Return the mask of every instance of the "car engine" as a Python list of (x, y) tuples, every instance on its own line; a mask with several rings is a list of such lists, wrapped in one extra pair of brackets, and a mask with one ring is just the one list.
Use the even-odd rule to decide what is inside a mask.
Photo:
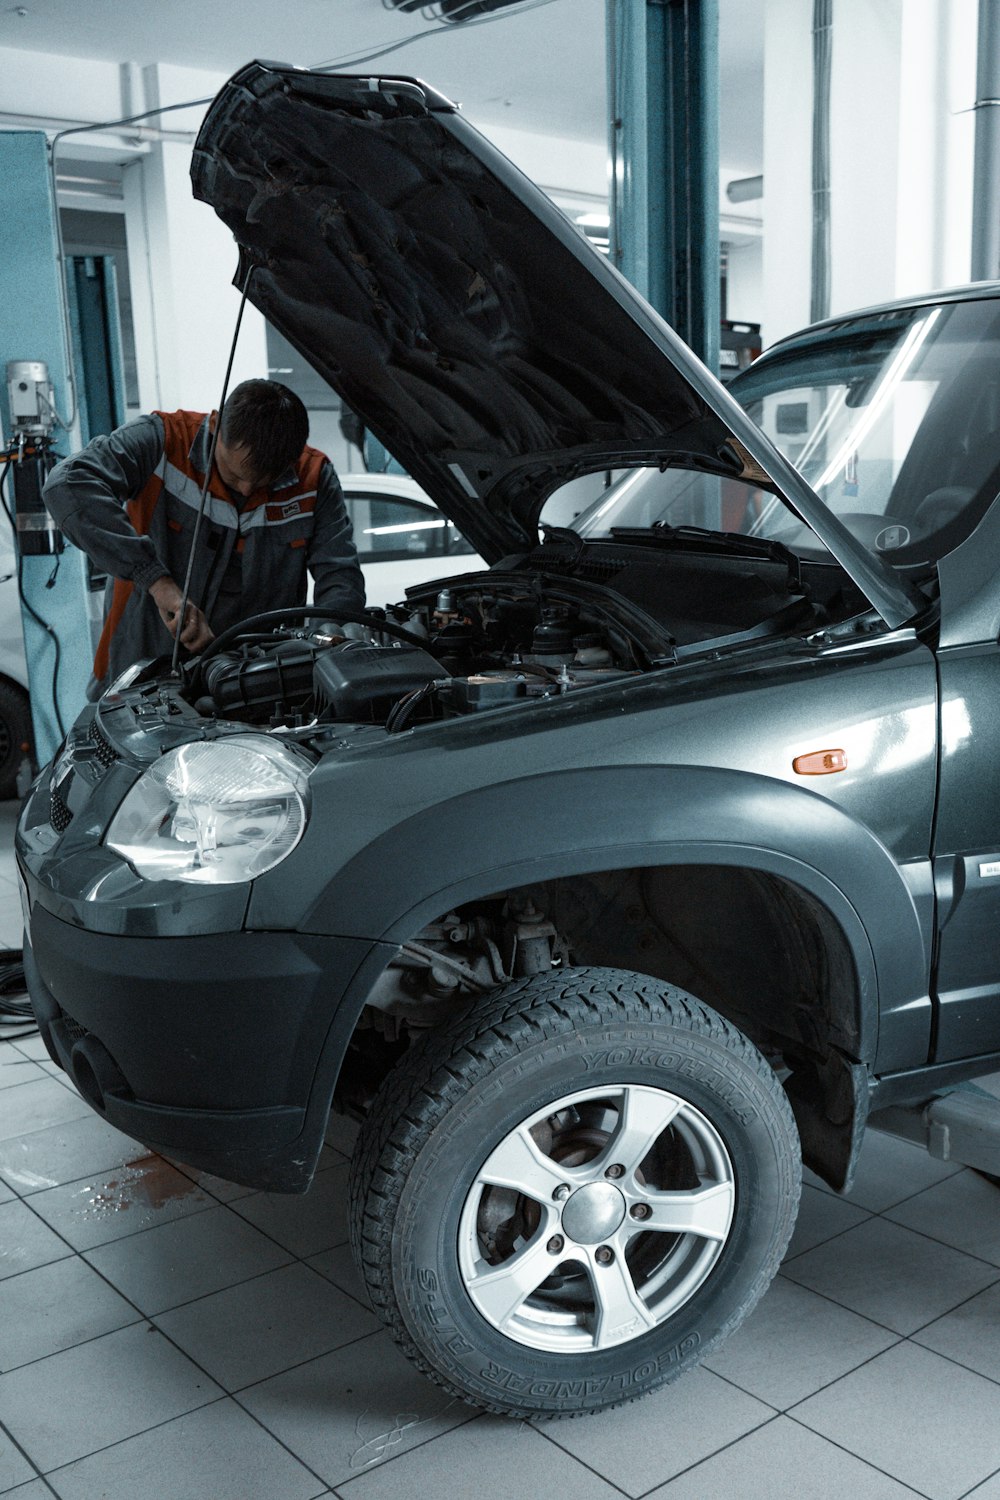
[(494, 579), (485, 587), (479, 574), (475, 586), (441, 588), (425, 600), (411, 600), (386, 612), (366, 611), (365, 623), (336, 627), (310, 620), (277, 624), (271, 631), (255, 630), (252, 622), (223, 649), (208, 652), (188, 668), (184, 696), (199, 715), (276, 728), (344, 722), (378, 724), (395, 733), (414, 724), (549, 697), (633, 673), (649, 665), (652, 656), (646, 647), (594, 605), (573, 598), (565, 586), (550, 592), (522, 580), (506, 585)]

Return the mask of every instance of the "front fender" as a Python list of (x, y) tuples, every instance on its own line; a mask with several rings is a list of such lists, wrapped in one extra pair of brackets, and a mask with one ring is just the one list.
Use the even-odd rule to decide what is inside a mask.
[[(807, 891), (830, 912), (844, 934), (858, 976), (860, 1059), (886, 1071), (925, 1060), (929, 1038), (928, 957), (914, 899), (892, 855), (870, 829), (815, 792), (756, 774), (719, 768), (618, 766), (553, 772), (492, 785), (448, 799), (399, 822), (346, 862), (307, 914), (302, 930), (380, 940), (383, 957), (453, 906), (521, 885), (609, 869), (672, 864), (722, 864), (757, 870), (783, 878)], [(366, 963), (345, 999), (352, 1027), (374, 977)]]

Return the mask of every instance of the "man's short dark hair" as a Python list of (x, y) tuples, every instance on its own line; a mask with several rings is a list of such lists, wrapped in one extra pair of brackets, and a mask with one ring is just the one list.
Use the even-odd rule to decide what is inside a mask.
[(239, 384), (227, 398), (222, 413), (220, 436), (230, 448), (245, 447), (251, 464), (262, 480), (273, 481), (300, 457), (308, 437), (308, 416), (303, 403), (295, 393), (280, 383), (263, 379), (251, 379)]

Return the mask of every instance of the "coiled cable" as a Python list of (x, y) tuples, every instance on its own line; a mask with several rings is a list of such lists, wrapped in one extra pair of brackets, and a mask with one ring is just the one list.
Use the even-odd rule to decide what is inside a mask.
[(22, 949), (0, 950), (0, 1041), (15, 1041), (35, 1034), (38, 1030), (27, 994)]

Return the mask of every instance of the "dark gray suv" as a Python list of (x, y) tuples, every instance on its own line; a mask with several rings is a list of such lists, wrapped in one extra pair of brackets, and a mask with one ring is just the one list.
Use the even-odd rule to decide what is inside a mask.
[[(568, 222), (442, 98), (414, 80), (337, 77), (255, 63), (238, 73), (211, 108), (194, 151), (194, 189), (234, 231), (249, 297), (339, 392), (491, 564), (355, 620), (341, 641), (305, 610), (249, 619), (172, 675), (167, 662), (139, 663), (80, 718), (25, 803), (17, 836), (31, 998), (51, 1052), (102, 1116), (154, 1149), (250, 1186), (298, 1193), (309, 1188), (331, 1106), (364, 1118), (352, 1179), (352, 1242), (373, 1302), (410, 1358), (453, 1394), (497, 1412), (569, 1415), (633, 1398), (682, 1373), (735, 1328), (770, 1283), (794, 1225), (802, 1159), (837, 1189), (848, 1186), (870, 1110), (921, 1103), (946, 1086), (1000, 1067), (1000, 801), (993, 764), (1000, 666), (1000, 288), (980, 287), (845, 318), (784, 341), (726, 393)], [(580, 496), (574, 527), (546, 524)]]

